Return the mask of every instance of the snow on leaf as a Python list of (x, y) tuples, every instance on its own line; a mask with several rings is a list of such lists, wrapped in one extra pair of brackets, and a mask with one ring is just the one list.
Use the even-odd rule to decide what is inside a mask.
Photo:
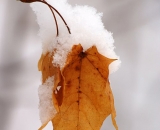
[[(60, 70), (60, 68), (58, 67), (53, 66), (52, 62), (53, 60), (53, 55), (55, 54), (51, 53), (47, 53), (46, 55), (42, 54), (40, 59), (38, 63), (38, 67), (39, 71), (42, 71), (42, 83), (45, 83), (48, 78), (54, 76), (54, 83), (53, 87), (54, 85), (52, 92), (52, 98), (54, 106), (54, 107), (58, 113), (59, 109), (59, 105), (62, 103), (63, 95), (63, 81), (62, 76)], [(46, 122), (46, 123), (42, 125), (39, 129), (40, 130), (41, 130), (46, 126), (48, 122)], [(61, 86), (58, 90), (57, 87), (58, 87)], [(53, 117), (56, 115), (51, 116)], [(44, 99), (41, 97), (40, 97), (40, 98)], [(47, 119), (50, 120), (52, 119)], [(43, 120), (42, 118), (41, 120)], [(45, 92), (44, 93), (45, 95)]]

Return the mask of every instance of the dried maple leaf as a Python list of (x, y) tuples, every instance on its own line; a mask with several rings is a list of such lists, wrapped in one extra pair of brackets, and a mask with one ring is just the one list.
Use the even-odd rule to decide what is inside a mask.
[[(90, 48), (84, 52), (82, 47), (79, 43), (79, 45), (74, 45), (72, 49), (67, 58), (66, 64), (62, 70), (58, 67), (54, 66), (52, 63), (54, 54), (47, 53), (46, 55), (42, 55), (38, 65), (39, 70), (42, 71), (42, 82), (44, 83), (50, 77), (54, 76), (53, 99), (52, 97), (54, 106), (57, 111), (57, 114), (53, 116), (52, 122), (55, 130), (99, 130), (101, 127), (103, 122), (107, 116), (111, 114), (113, 124), (117, 130), (118, 130), (115, 119), (116, 114), (114, 106), (114, 101), (108, 78), (109, 72), (108, 68), (110, 63), (116, 59), (109, 59), (98, 53), (97, 48), (94, 46)], [(44, 0), (19, 0), (25, 3), (40, 2), (47, 5), (50, 9), (53, 15), (56, 24), (57, 36), (59, 35), (58, 25), (54, 11), (59, 15), (66, 26), (68, 30), (69, 34), (71, 34), (70, 29), (62, 16), (54, 7), (49, 4)], [(46, 121), (39, 130), (43, 129), (47, 123)], [(60, 89), (57, 88), (60, 86)]]
[(76, 130), (74, 129), (81, 130), (100, 130), (103, 122), (107, 116), (111, 114), (112, 118), (113, 124), (117, 130), (118, 128), (114, 119), (116, 115), (114, 107), (114, 102), (112, 92), (110, 88), (109, 82), (108, 80), (109, 70), (108, 68), (110, 63), (114, 61), (114, 59), (110, 59), (103, 56), (99, 54), (95, 46), (92, 47), (85, 52), (84, 53), (81, 44), (73, 46), (72, 51), (68, 56), (66, 64), (62, 71), (62, 74), (64, 82), (62, 85), (63, 89), (63, 95), (61, 95), (63, 99), (62, 103), (58, 105), (59, 110), (55, 116), (52, 121), (55, 130)]

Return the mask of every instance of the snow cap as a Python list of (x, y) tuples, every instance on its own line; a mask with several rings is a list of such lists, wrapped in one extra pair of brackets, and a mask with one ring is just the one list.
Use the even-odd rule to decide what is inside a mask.
[(55, 11), (54, 12), (56, 16), (58, 23), (59, 31), (59, 35), (60, 36), (56, 37), (56, 28), (53, 16), (48, 6), (44, 4), (40, 3), (32, 3), (31, 6), (37, 16), (37, 21), (39, 25), (40, 28), (39, 33), (42, 43), (42, 49), (44, 54), (48, 52), (52, 52), (56, 49), (56, 53), (55, 53), (53, 58), (54, 58), (53, 64), (58, 65), (59, 65), (62, 69), (64, 65), (68, 54), (71, 50), (73, 45), (81, 44), (84, 50), (84, 51), (93, 46), (94, 44), (97, 48), (99, 53), (109, 58), (115, 59), (119, 59), (110, 64), (110, 73), (113, 72), (119, 68), (120, 62), (119, 57), (115, 54), (114, 49), (114, 40), (111, 32), (109, 32), (105, 29), (101, 19), (102, 15), (102, 13), (97, 13), (96, 9), (92, 7), (86, 6), (79, 6), (77, 5), (73, 7), (67, 3), (67, 0), (47, 0), (47, 2), (59, 11), (59, 12), (63, 17), (67, 23), (71, 31), (71, 34), (69, 34), (67, 29), (61, 18), (59, 17)]

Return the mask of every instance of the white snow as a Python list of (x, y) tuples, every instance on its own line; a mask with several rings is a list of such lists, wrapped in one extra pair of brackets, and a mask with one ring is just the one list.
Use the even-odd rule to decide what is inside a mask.
[(44, 124), (46, 123), (55, 116), (56, 112), (56, 110), (53, 105), (52, 95), (53, 93), (53, 83), (54, 77), (49, 77), (44, 84), (39, 86), (38, 92), (39, 96), (39, 109), (40, 119), (43, 125)]
[[(97, 13), (96, 9), (88, 6), (77, 6), (73, 7), (67, 3), (67, 0), (48, 0), (46, 1), (59, 11), (67, 23), (71, 30), (71, 34), (69, 34), (66, 27), (60, 18), (55, 12), (58, 21), (59, 29), (59, 35), (60, 36), (56, 37), (56, 29), (54, 19), (52, 14), (48, 6), (41, 3), (35, 3), (31, 4), (32, 9), (34, 10), (37, 16), (37, 21), (40, 27), (39, 34), (40, 37), (42, 41), (42, 47), (43, 53), (50, 52), (52, 52), (56, 48), (56, 52), (54, 56), (54, 60), (53, 63), (60, 66), (61, 68), (63, 67), (68, 53), (71, 49), (73, 45), (78, 44), (80, 43), (84, 49), (84, 51), (91, 47), (95, 45), (100, 53), (105, 56), (109, 58), (119, 59), (119, 57), (115, 54), (114, 49), (114, 44), (113, 46), (114, 40), (112, 34), (105, 29), (101, 19), (102, 15), (102, 13)], [(121, 60), (117, 60), (110, 65), (110, 73), (116, 70), (117, 70)]]

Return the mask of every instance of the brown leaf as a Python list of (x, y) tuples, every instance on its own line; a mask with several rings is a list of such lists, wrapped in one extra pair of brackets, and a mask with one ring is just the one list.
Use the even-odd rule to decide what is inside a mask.
[(117, 130), (118, 128), (114, 119), (116, 115), (114, 107), (114, 102), (112, 93), (108, 79), (109, 72), (108, 68), (110, 63), (114, 61), (114, 59), (110, 59), (103, 56), (99, 54), (95, 46), (94, 46), (85, 52), (84, 53), (81, 44), (73, 46), (72, 51), (68, 56), (65, 67), (63, 68), (62, 73), (63, 78), (64, 82), (63, 88), (63, 92), (62, 96), (63, 100), (61, 104), (58, 104), (59, 112), (55, 116), (52, 121), (55, 130), (100, 130), (103, 122), (107, 116), (111, 114), (113, 124)]

